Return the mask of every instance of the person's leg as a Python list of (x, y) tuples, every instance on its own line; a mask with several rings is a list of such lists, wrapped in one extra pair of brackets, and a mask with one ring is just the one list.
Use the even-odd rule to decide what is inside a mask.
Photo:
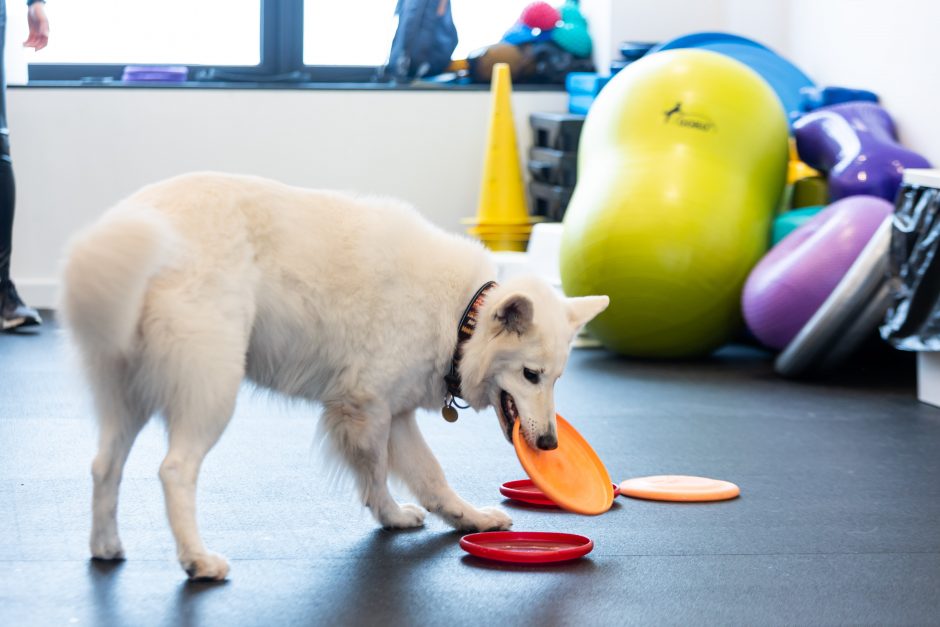
[(0, 0), (0, 330), (7, 330), (22, 326), (40, 325), (41, 319), (37, 311), (26, 306), (20, 298), (10, 276), (10, 264), (12, 253), (12, 237), (15, 202), (15, 185), (12, 166), (6, 111), (6, 88), (3, 53), (5, 42), (6, 9), (4, 0)]
[(6, 91), (4, 57), (6, 14), (5, 0), (0, 0), (0, 283), (4, 283), (10, 280), (10, 261), (12, 249), (12, 232), (15, 202), (15, 188), (9, 146), (9, 134), (7, 125), (6, 106)]
[[(4, 283), (10, 280), (10, 263), (12, 251), (12, 235), (15, 204), (15, 183), (9, 149), (9, 134), (4, 121), (0, 119), (0, 174), (0, 283)], [(0, 118), (4, 117), (2, 113), (3, 109), (3, 91), (0, 87)]]

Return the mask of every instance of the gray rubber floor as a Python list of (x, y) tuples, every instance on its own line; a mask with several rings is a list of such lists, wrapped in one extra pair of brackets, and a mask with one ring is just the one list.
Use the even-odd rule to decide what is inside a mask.
[(776, 379), (765, 353), (730, 348), (708, 362), (673, 364), (627, 362), (598, 351), (576, 351), (556, 393), (558, 408), (594, 445), (615, 479), (663, 473), (712, 475), (739, 483), (743, 495), (735, 501), (711, 504), (667, 504), (619, 498), (613, 510), (598, 518), (527, 508), (503, 501), (497, 490), (504, 481), (525, 477), (510, 446), (502, 439), (494, 416), (465, 413), (455, 425), (429, 414), (420, 420), (454, 487), (478, 505), (501, 503), (513, 515), (516, 529), (570, 531), (592, 537), (597, 547), (585, 560), (554, 566), (504, 566), (468, 557), (458, 548), (458, 536), (433, 519), (424, 530), (402, 533), (379, 531), (346, 487), (329, 483), (312, 448), (316, 410), (244, 392), (229, 430), (203, 465), (198, 514), (207, 545), (231, 559), (230, 581), (216, 585), (188, 583), (175, 561), (156, 471), (164, 449), (161, 426), (153, 422), (139, 438), (126, 470), (119, 519), (128, 561), (111, 565), (90, 562), (87, 555), (94, 429), (88, 400), (54, 328), (47, 326), (39, 334), (0, 335), (0, 625), (457, 625), (940, 624), (940, 411), (916, 402), (910, 361), (895, 361), (874, 370), (858, 367), (835, 384), (801, 384)]

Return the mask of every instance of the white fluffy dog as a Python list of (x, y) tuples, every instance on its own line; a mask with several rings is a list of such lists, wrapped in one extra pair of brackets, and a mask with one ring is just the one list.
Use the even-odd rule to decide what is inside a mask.
[[(63, 314), (93, 390), (100, 427), (99, 449), (92, 465), (94, 484), (91, 553), (102, 560), (124, 557), (116, 522), (118, 490), (125, 461), (138, 432), (153, 414), (162, 414), (168, 427), (168, 451), (159, 471), (180, 563), (191, 578), (223, 579), (229, 573), (226, 559), (205, 549), (195, 522), (195, 490), (200, 465), (229, 422), (242, 379), (286, 395), (321, 403), (323, 433), (354, 473), (363, 502), (385, 528), (422, 526), (425, 508), (395, 503), (386, 485), (389, 471), (401, 477), (422, 506), (461, 530), (508, 529), (512, 520), (497, 508), (476, 509), (452, 490), (417, 428), (415, 408), (439, 409), (451, 400), (445, 380), (458, 347), (458, 326), (479, 289), (496, 276), (494, 266), (480, 244), (435, 228), (410, 207), (393, 201), (296, 188), (258, 178), (217, 174), (191, 174), (152, 185), (127, 198), (72, 241), (64, 269)], [(528, 444), (546, 449), (556, 446), (553, 388), (566, 363), (570, 342), (580, 327), (608, 306), (606, 296), (562, 300), (547, 284), (527, 277), (489, 288), (470, 316), (477, 328), (459, 347), (457, 392), (476, 411), (494, 405), (507, 438), (519, 417)]]

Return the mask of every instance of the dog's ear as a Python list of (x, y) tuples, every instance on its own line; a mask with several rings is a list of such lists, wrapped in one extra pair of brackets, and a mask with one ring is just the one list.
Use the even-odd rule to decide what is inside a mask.
[(508, 296), (501, 301), (496, 308), (494, 315), (497, 324), (501, 329), (522, 335), (530, 329), (533, 320), (534, 310), (532, 301), (526, 296), (520, 293), (516, 293)]
[(609, 297), (605, 295), (603, 296), (591, 296), (572, 298), (567, 298), (568, 319), (572, 328), (576, 331), (595, 317), (607, 308), (609, 304)]

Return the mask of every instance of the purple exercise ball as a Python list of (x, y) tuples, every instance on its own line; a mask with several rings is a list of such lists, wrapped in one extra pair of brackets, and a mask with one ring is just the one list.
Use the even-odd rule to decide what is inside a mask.
[(782, 349), (795, 337), (837, 286), (882, 222), (893, 210), (892, 203), (874, 196), (852, 196), (833, 203), (778, 243), (754, 268), (745, 285), (742, 296), (742, 305), (745, 321), (755, 337), (771, 348)]

